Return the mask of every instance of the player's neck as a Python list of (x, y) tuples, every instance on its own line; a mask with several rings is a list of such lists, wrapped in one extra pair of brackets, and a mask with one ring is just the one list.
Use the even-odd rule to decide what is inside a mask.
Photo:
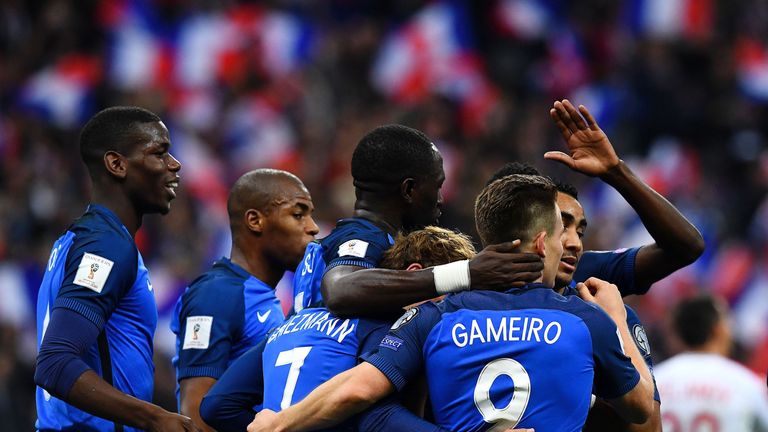
[(262, 256), (258, 248), (244, 248), (233, 244), (230, 255), (230, 261), (244, 269), (259, 280), (273, 288), (275, 288), (285, 272), (285, 269), (278, 269)]
[(379, 211), (369, 208), (356, 208), (354, 212), (354, 217), (365, 219), (372, 222), (378, 226), (383, 230), (394, 236), (399, 231), (402, 229), (400, 214), (392, 214), (389, 212), (383, 211)]
[(92, 194), (91, 203), (105, 207), (114, 213), (133, 237), (141, 225), (142, 220), (142, 216), (134, 206), (123, 193), (112, 191), (104, 191), (94, 186)]

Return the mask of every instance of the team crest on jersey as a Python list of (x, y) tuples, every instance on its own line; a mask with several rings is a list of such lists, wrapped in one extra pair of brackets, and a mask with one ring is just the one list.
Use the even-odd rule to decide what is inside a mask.
[(365, 256), (369, 243), (358, 239), (354, 239), (346, 242), (340, 245), (338, 249), (338, 257), (347, 256), (352, 256), (361, 258), (365, 257)]
[(637, 346), (640, 350), (643, 356), (647, 356), (650, 355), (650, 345), (644, 327), (641, 325), (637, 324), (633, 326), (632, 334), (635, 342)]
[(74, 284), (85, 287), (98, 293), (102, 291), (113, 266), (115, 262), (94, 254), (85, 253), (82, 258), (73, 282)]
[(417, 308), (411, 308), (402, 316), (397, 320), (391, 328), (392, 331), (396, 330), (400, 328), (415, 318), (418, 313), (419, 309)]

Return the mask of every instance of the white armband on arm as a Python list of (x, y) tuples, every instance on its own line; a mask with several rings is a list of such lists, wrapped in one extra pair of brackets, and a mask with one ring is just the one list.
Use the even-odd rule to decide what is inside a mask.
[(433, 267), (434, 283), (437, 294), (442, 295), (454, 292), (468, 290), (470, 286), (469, 260), (462, 260)]

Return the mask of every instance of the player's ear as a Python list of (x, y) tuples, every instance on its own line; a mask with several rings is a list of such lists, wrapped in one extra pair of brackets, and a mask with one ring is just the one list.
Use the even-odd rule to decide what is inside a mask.
[(540, 257), (545, 258), (546, 256), (546, 243), (547, 235), (546, 231), (541, 231), (533, 238), (532, 242), (533, 252), (539, 255)]
[(245, 225), (248, 230), (256, 233), (261, 234), (264, 229), (265, 219), (265, 214), (259, 210), (253, 209), (248, 209), (243, 216)]
[(413, 203), (413, 198), (414, 192), (416, 185), (416, 180), (413, 178), (407, 178), (401, 182), (400, 187), (400, 193), (404, 200), (408, 203)]
[(412, 271), (419, 270), (423, 269), (423, 266), (419, 263), (412, 263), (405, 269), (408, 271)]
[(123, 179), (127, 176), (127, 162), (125, 158), (119, 153), (115, 151), (108, 151), (103, 155), (103, 160), (105, 168), (110, 175)]

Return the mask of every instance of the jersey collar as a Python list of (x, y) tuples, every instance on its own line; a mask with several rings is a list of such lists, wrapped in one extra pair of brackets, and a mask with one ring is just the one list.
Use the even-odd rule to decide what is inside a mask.
[(116, 226), (122, 228), (130, 237), (130, 233), (127, 229), (122, 222), (114, 212), (108, 208), (102, 205), (98, 204), (90, 203), (86, 209), (86, 213), (91, 213), (99, 216), (105, 219), (109, 223)]
[(539, 282), (534, 282), (536, 283), (531, 283), (519, 288), (512, 288), (506, 291), (506, 292), (511, 293), (536, 289), (544, 289), (553, 290), (553, 288), (549, 286)]
[(237, 264), (233, 263), (230, 258), (222, 257), (214, 263), (214, 267), (219, 266), (225, 268), (239, 277), (245, 280), (251, 280), (255, 282), (260, 286), (266, 287), (269, 291), (270, 290), (274, 289), (250, 273), (242, 267)]

